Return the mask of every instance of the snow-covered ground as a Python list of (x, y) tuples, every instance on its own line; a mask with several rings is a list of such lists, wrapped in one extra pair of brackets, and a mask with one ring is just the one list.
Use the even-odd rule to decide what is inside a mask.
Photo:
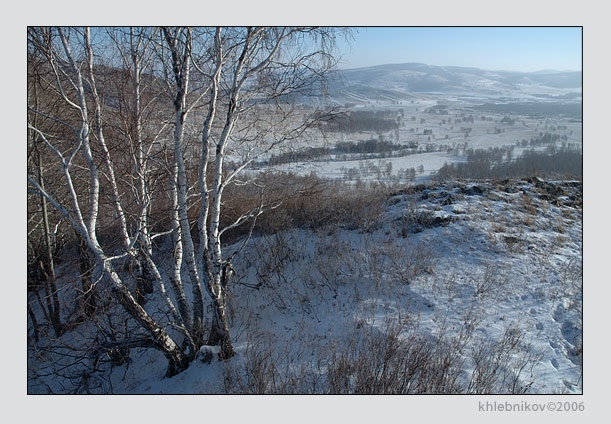
[[(129, 362), (116, 366), (99, 367), (100, 371), (90, 376), (90, 390), (119, 394), (296, 393), (325, 393), (330, 391), (329, 371), (338, 369), (338, 358), (364, 359), (357, 354), (375, 346), (359, 345), (391, 333), (410, 353), (417, 341), (425, 341), (435, 355), (443, 354), (443, 345), (452, 353), (451, 369), (457, 392), (476, 393), (488, 390), (494, 393), (582, 394), (582, 226), (581, 183), (533, 180), (493, 183), (484, 181), (415, 186), (389, 195), (370, 226), (358, 228), (350, 225), (326, 227), (315, 231), (296, 230), (254, 238), (245, 252), (235, 259), (236, 279), (231, 292), (231, 332), (237, 355), (228, 361), (203, 362), (204, 355), (178, 376), (163, 379), (167, 361), (155, 351), (132, 350)], [(54, 377), (30, 380), (29, 392), (70, 392), (73, 382)], [(44, 361), (54, 360), (51, 352), (29, 357), (28, 375), (44, 375)], [(78, 329), (66, 335), (68, 345), (85, 336), (85, 330)], [(346, 382), (346, 392), (356, 387)]]
[[(425, 111), (448, 97), (431, 94), (414, 96), (412, 101), (368, 104), (362, 107), (403, 111), (404, 117), (397, 142), (463, 147), (449, 152), (445, 150), (391, 158), (347, 161), (331, 160), (278, 165), (275, 170), (307, 175), (313, 172), (325, 179), (376, 181), (404, 185), (402, 190), (389, 195), (379, 211), (374, 206), (366, 227), (348, 222), (311, 231), (300, 229), (253, 238), (245, 251), (233, 260), (237, 272), (230, 299), (231, 333), (237, 355), (228, 361), (206, 360), (206, 348), (184, 373), (165, 379), (166, 359), (154, 350), (131, 349), (128, 361), (119, 365), (103, 364), (94, 374), (79, 374), (86, 363), (75, 362), (68, 346), (77, 347), (76, 356), (84, 358), (92, 328), (82, 325), (50, 344), (56, 351), (28, 350), (28, 393), (74, 393), (155, 394), (288, 393), (324, 393), (340, 391), (329, 376), (340, 369), (351, 378), (340, 388), (345, 392), (358, 392), (358, 363), (373, 355), (360, 355), (382, 347), (381, 340), (392, 340), (399, 345), (392, 358), (396, 371), (404, 372), (400, 360), (416, 355), (415, 346), (426, 346), (430, 355), (426, 367), (446, 368), (448, 380), (443, 392), (482, 393), (580, 394), (583, 390), (582, 369), (583, 220), (580, 183), (528, 180), (513, 181), (505, 184), (478, 181), (431, 184), (429, 179), (445, 163), (465, 161), (464, 149), (515, 146), (514, 157), (523, 151), (516, 143), (548, 132), (564, 136), (567, 143), (582, 146), (581, 123), (562, 118), (542, 119), (518, 115), (514, 124), (503, 123), (501, 114), (472, 112), (474, 121), (458, 122), (470, 113), (464, 100), (452, 99), (449, 115), (435, 115)], [(306, 142), (313, 146), (376, 138), (380, 135), (374, 133), (328, 134), (324, 141), (315, 137)], [(411, 168), (418, 170), (413, 182), (400, 173)], [(416, 381), (405, 392), (424, 390)], [(150, 299), (146, 309), (154, 308), (155, 299)], [(63, 361), (79, 369), (62, 368)], [(394, 142), (395, 132), (383, 135)], [(53, 375), (45, 375), (50, 368), (60, 371)], [(342, 359), (353, 367), (341, 368)], [(462, 127), (472, 128), (466, 138)]]

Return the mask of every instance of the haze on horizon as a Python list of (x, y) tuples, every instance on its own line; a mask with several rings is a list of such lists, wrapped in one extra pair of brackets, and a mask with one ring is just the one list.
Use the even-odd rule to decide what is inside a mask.
[(439, 66), (450, 66), (471, 67), (493, 71), (507, 71), (532, 72), (552, 70), (557, 71), (582, 71), (582, 27), (352, 27), (354, 31), (354, 39), (348, 42), (339, 39), (338, 46), (341, 57), (340, 68), (345, 69), (358, 68), (389, 64), (416, 63)]

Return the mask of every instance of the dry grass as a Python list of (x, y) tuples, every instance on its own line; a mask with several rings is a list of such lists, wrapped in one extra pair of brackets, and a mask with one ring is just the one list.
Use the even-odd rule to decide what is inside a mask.
[[(278, 346), (271, 335), (259, 334), (248, 343), (241, 363), (233, 362), (225, 366), (224, 375), (225, 391), (230, 394), (455, 394), (463, 393), (480, 394), (526, 394), (532, 384), (531, 376), (532, 368), (541, 357), (525, 348), (524, 333), (519, 328), (510, 326), (499, 340), (474, 343), (470, 350), (464, 348), (472, 335), (462, 332), (458, 333), (446, 328), (434, 336), (421, 330), (409, 320), (388, 320), (378, 327), (368, 325), (366, 319), (358, 321), (356, 326), (344, 336), (318, 348), (310, 359), (295, 366), (290, 364), (297, 354), (294, 346)], [(296, 351), (302, 353), (312, 347), (301, 346)]]
[[(336, 182), (322, 179), (313, 174), (308, 176), (300, 176), (290, 173), (272, 174), (261, 174), (257, 180), (257, 184), (265, 187), (263, 202), (269, 210), (259, 217), (255, 229), (257, 234), (274, 234), (280, 231), (295, 228), (315, 230), (329, 226), (340, 225), (347, 229), (358, 229), (364, 232), (370, 232), (376, 229), (383, 203), (387, 196), (387, 189), (381, 185), (370, 187), (360, 186), (356, 187), (340, 182)], [(223, 205), (223, 222), (226, 226), (259, 205), (260, 193), (253, 186), (245, 185), (228, 188)], [(247, 230), (247, 225), (230, 233), (226, 240), (242, 236)]]

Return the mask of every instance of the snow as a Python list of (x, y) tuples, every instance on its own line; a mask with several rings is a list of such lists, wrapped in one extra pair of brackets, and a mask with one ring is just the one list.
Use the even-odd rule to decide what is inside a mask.
[[(553, 145), (558, 149), (564, 144), (582, 151), (582, 123), (576, 120), (554, 115), (546, 117), (523, 115), (516, 112), (506, 113), (483, 112), (472, 108), (490, 102), (495, 103), (495, 97), (458, 97), (444, 93), (419, 93), (410, 101), (375, 101), (365, 98), (359, 99), (365, 104), (359, 104), (357, 108), (373, 111), (395, 111), (403, 117), (398, 133), (391, 131), (382, 135), (388, 141), (404, 144), (417, 143), (424, 151), (404, 156), (354, 160), (318, 159), (306, 162), (295, 162), (274, 166), (273, 170), (305, 175), (315, 172), (319, 177), (346, 181), (354, 179), (355, 173), (361, 181), (405, 181), (404, 171), (414, 168), (419, 170), (416, 176), (416, 183), (426, 182), (446, 163), (466, 162), (466, 149), (513, 148), (512, 157), (516, 158), (532, 146), (521, 146), (521, 141), (536, 139), (544, 133), (564, 138), (562, 144), (559, 140)], [(370, 130), (358, 133), (340, 133), (310, 134), (300, 147), (330, 146), (339, 141), (355, 142), (377, 138), (381, 135)], [(448, 106), (447, 115), (431, 113), (426, 111), (441, 104)], [(519, 104), (523, 100), (514, 90), (511, 99)], [(390, 175), (383, 174), (388, 163), (392, 165)], [(502, 120), (509, 115), (515, 122), (507, 123)], [(543, 144), (535, 149), (542, 150), (548, 146)], [(466, 138), (464, 128), (471, 128)], [(429, 130), (432, 134), (424, 134), (424, 129)], [(426, 151), (425, 146), (433, 148)]]
[[(273, 170), (304, 175), (314, 172), (321, 178), (348, 181), (380, 182), (404, 189), (387, 197), (381, 214), (366, 228), (348, 224), (313, 231), (301, 229), (253, 238), (245, 251), (234, 260), (236, 279), (230, 293), (231, 334), (237, 356), (223, 363), (214, 356), (215, 347), (204, 347), (187, 370), (169, 379), (164, 377), (167, 362), (157, 351), (132, 349), (128, 362), (101, 369), (86, 385), (93, 393), (136, 394), (216, 394), (240, 392), (248, 375), (244, 370), (257, 364), (273, 368), (281, 378), (274, 389), (299, 394), (324, 390), (324, 380), (334, 349), (346, 348), (365, 333), (372, 337), (399, 326), (401, 340), (436, 340), (440, 343), (466, 341), (454, 355), (460, 371), (457, 381), (462, 391), (469, 391), (469, 382), (476, 375), (478, 351), (497, 348), (505, 336), (520, 335), (512, 351), (502, 355), (505, 369), (520, 369), (515, 389), (534, 394), (582, 394), (583, 207), (574, 204), (570, 184), (550, 199), (544, 188), (561, 182), (518, 181), (505, 185), (479, 181), (431, 184), (431, 177), (445, 163), (465, 161), (464, 149), (514, 146), (514, 158), (524, 150), (515, 144), (549, 131), (566, 137), (567, 142), (581, 147), (581, 123), (562, 118), (542, 118), (514, 115), (515, 124), (503, 124), (501, 114), (470, 112), (469, 107), (483, 100), (430, 94), (414, 96), (412, 102), (367, 102), (366, 108), (403, 110), (405, 114), (397, 141), (456, 147), (398, 157), (354, 160), (325, 160), (278, 165)], [(74, 391), (74, 382), (50, 379), (42, 384), (28, 383), (28, 393), (64, 393)], [(357, 134), (329, 134), (325, 142), (363, 140), (379, 137), (374, 132)], [(83, 326), (62, 337), (66, 345), (76, 345), (94, 329)], [(45, 362), (28, 356), (29, 372), (45, 374)], [(449, 105), (450, 115), (434, 115), (425, 111), (441, 101)], [(407, 181), (403, 170), (417, 169), (415, 181)], [(508, 385), (498, 384), (493, 393), (508, 393)], [(472, 122), (459, 122), (465, 112), (476, 117)], [(465, 139), (461, 126), (472, 128)], [(432, 137), (424, 136), (423, 129), (432, 130)], [(415, 184), (424, 184), (424, 190), (414, 190)], [(387, 140), (394, 140), (395, 134), (387, 133)], [(320, 143), (315, 137), (304, 142)]]
[[(214, 355), (216, 347), (205, 347), (187, 370), (171, 378), (163, 378), (166, 362), (158, 352), (133, 350), (128, 363), (106, 368), (100, 375), (100, 390), (117, 394), (226, 394), (228, 374), (238, 382), (250, 360), (264, 365), (270, 357), (276, 370), (287, 379), (284, 387), (303, 394), (314, 390), (309, 384), (324, 375), (326, 353), (365, 329), (387, 331), (389, 323), (403, 324), (401, 335), (434, 338), (468, 332), (472, 335), (460, 354), (463, 365), (459, 381), (466, 385), (474, 369), (473, 354), (478, 348), (501, 339), (507, 330), (519, 332), (522, 336), (511, 356), (517, 365), (522, 357), (527, 363), (518, 382), (528, 394), (582, 394), (582, 211), (569, 202), (544, 200), (540, 182), (523, 180), (505, 185), (482, 181), (431, 185), (423, 189), (396, 193), (388, 198), (373, 230), (337, 226), (313, 231), (295, 229), (272, 236), (257, 236), (235, 262), (237, 279), (231, 292), (231, 332), (237, 356), (223, 363)], [(440, 217), (438, 223), (411, 228), (406, 216), (419, 212), (425, 218)], [(45, 381), (54, 392), (63, 392), (69, 383), (58, 380)], [(42, 364), (30, 357), (29, 370), (43, 372)], [(84, 329), (67, 334), (73, 341), (85, 336)], [(32, 393), (46, 392), (45, 386), (31, 385)], [(559, 200), (575, 195), (567, 190)], [(206, 349), (214, 353), (204, 362)], [(259, 290), (247, 287), (261, 283)]]
[[(256, 237), (236, 260), (237, 279), (232, 291), (231, 333), (237, 356), (222, 363), (214, 354), (216, 347), (205, 347), (187, 370), (171, 378), (163, 378), (167, 362), (157, 351), (132, 349), (129, 362), (104, 369), (98, 385), (91, 383), (92, 388), (106, 393), (139, 395), (162, 394), (223, 394), (228, 390), (227, 375), (239, 380), (246, 365), (265, 364), (270, 357), (281, 375), (292, 375), (296, 381), (285, 380), (286, 388), (308, 387), (325, 373), (329, 350), (363, 331), (383, 333), (393, 324), (404, 324), (400, 337), (420, 336), (425, 340), (438, 340), (445, 333), (455, 337), (468, 330), (471, 337), (458, 358), (464, 364), (458, 381), (466, 385), (475, 368), (474, 355), (480, 347), (497, 342), (508, 332), (515, 331), (522, 335), (516, 348), (507, 359), (510, 365), (528, 361), (518, 380), (528, 394), (582, 394), (584, 390), (581, 347), (583, 332), (583, 211), (569, 204), (566, 196), (559, 196), (555, 204), (541, 198), (533, 182), (523, 180), (510, 189), (487, 182), (476, 181), (426, 187), (425, 192), (401, 193), (389, 197), (374, 229), (343, 227), (326, 228), (316, 231), (296, 230), (273, 237)], [(389, 411), (414, 411), (414, 403), (404, 397), (377, 397), (373, 409), (368, 397), (315, 397), (245, 397), (214, 396), (211, 402), (173, 396), (173, 408), (155, 408), (159, 398), (146, 396), (148, 409), (132, 413), (156, 420), (176, 419), (176, 411), (185, 411), (183, 417), (196, 417), (208, 412), (241, 421), (265, 416), (265, 422), (286, 422), (286, 414), (261, 412), (276, 409), (279, 398), (290, 416), (325, 419), (327, 406), (347, 420), (377, 421)], [(432, 174), (445, 162), (461, 161), (465, 158), (440, 151), (402, 157), (367, 161), (297, 163), (284, 168), (305, 176), (314, 170), (322, 178), (345, 179), (345, 170), (373, 164), (383, 171), (385, 163), (392, 162), (392, 171), (422, 166), (424, 172), (417, 175), (415, 183), (428, 183)], [(519, 125), (505, 126), (503, 134), (492, 133), (502, 116), (496, 116), (494, 122), (464, 123), (474, 128), (468, 138), (469, 148), (484, 148), (511, 145), (547, 130), (541, 120), (525, 117)], [(404, 108), (407, 115), (425, 116), (430, 121), (415, 127), (433, 129), (436, 143), (459, 144), (465, 141), (458, 129), (436, 122), (442, 119), (421, 113), (427, 107), (437, 104), (438, 96), (429, 92), (399, 106), (378, 103), (375, 108)], [(436, 417), (447, 403), (460, 399), (435, 396), (418, 398), (418, 406), (424, 405), (424, 418)], [(417, 211), (445, 224), (410, 231), (404, 219), (406, 211)], [(563, 134), (569, 135), (568, 141), (581, 145), (581, 123), (569, 124)], [(71, 385), (59, 380), (46, 381), (55, 393), (70, 393)], [(274, 262), (271, 247), (285, 249), (286, 261)], [(86, 328), (68, 335), (67, 344), (87, 337)], [(599, 353), (592, 349), (597, 342), (590, 338), (586, 349), (589, 360)], [(414, 138), (408, 127), (401, 129), (401, 142)], [(27, 392), (44, 393), (48, 387), (31, 385)], [(129, 409), (146, 398), (129, 396)], [(373, 102), (353, 92), (353, 98), (370, 106)], [(381, 177), (374, 172), (363, 176), (363, 180), (376, 181)], [(414, 265), (393, 270), (386, 265), (394, 263)], [(468, 413), (478, 411), (476, 401), (466, 407)], [(469, 102), (461, 99), (454, 102), (460, 109)], [(28, 367), (40, 366), (34, 358), (29, 358)], [(210, 361), (205, 361), (207, 348), (214, 353)], [(257, 290), (248, 287), (263, 281), (264, 285)], [(125, 397), (112, 397), (120, 403)]]

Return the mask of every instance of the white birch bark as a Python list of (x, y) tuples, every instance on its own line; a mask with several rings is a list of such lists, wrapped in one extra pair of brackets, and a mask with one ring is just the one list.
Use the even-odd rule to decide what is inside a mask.
[(80, 146), (89, 169), (89, 197), (87, 217), (87, 222), (84, 221), (78, 204), (78, 200), (72, 179), (69, 172), (70, 165), (70, 161), (66, 161), (64, 166), (67, 181), (73, 203), (73, 209), (76, 213), (78, 220), (85, 226), (87, 233), (87, 238), (93, 246), (97, 245), (96, 225), (99, 207), (99, 192), (100, 188), (98, 167), (93, 158), (90, 142), (90, 128), (88, 119), (88, 109), (86, 101), (82, 75), (72, 55), (70, 47), (67, 39), (62, 28), (58, 28), (58, 32), (70, 67), (74, 78), (69, 80), (75, 90), (77, 97), (77, 103), (74, 104), (79, 110), (81, 117), (81, 126), (78, 138), (77, 148)]
[(94, 129), (98, 143), (101, 149), (106, 167), (107, 177), (108, 182), (112, 196), (114, 206), (118, 221), (123, 244), (127, 252), (133, 255), (132, 247), (132, 241), (128, 232), (126, 219), (121, 203), (113, 163), (106, 142), (103, 128), (102, 117), (102, 106), (96, 85), (96, 81), (94, 73), (93, 52), (90, 35), (90, 30), (88, 27), (84, 29), (84, 39), (85, 49), (87, 56), (87, 67), (88, 77), (94, 108)]
[[(175, 225), (180, 232), (180, 253), (184, 253), (184, 257), (190, 279), (192, 294), (193, 315), (189, 323), (191, 335), (198, 345), (196, 349), (203, 344), (203, 296), (199, 271), (195, 255), (194, 243), (191, 235), (188, 214), (187, 182), (184, 145), (184, 124), (190, 109), (187, 104), (191, 67), (191, 51), (192, 33), (189, 27), (184, 32), (184, 37), (180, 38), (179, 30), (172, 31), (164, 28), (164, 34), (171, 53), (173, 76), (175, 81), (174, 106), (175, 121), (173, 154), (176, 183), (173, 196), (176, 203), (174, 214)], [(183, 45), (180, 50), (179, 40)]]

